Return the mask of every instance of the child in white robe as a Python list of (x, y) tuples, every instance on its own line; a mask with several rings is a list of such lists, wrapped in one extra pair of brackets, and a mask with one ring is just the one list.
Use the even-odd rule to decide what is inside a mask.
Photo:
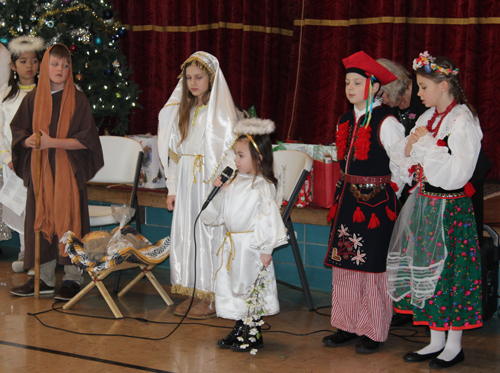
[[(11, 144), (12, 146), (12, 135), (10, 124), (25, 96), (32, 91), (36, 84), (40, 61), (39, 55), (45, 48), (43, 39), (39, 37), (26, 36), (22, 36), (9, 41), (9, 48), (10, 54), (9, 73), (7, 83), (0, 92), (0, 165), (2, 168), (3, 183), (9, 178), (18, 178), (13, 170)], [(9, 228), (19, 233), (20, 245), (20, 252), (17, 260), (12, 263), (12, 268), (14, 272), (23, 272), (24, 260), (24, 223), (25, 215), (24, 208), (20, 215), (15, 212), (6, 206), (2, 206), (1, 214), (2, 220), (0, 224), (0, 240), (6, 239), (10, 239), (10, 231), (6, 237), (4, 224)]]
[[(211, 249), (223, 236), (222, 227), (209, 227), (198, 223), (195, 232), (194, 224), (204, 202), (204, 197), (210, 189), (215, 176), (228, 165), (234, 168), (231, 155), (226, 156), (235, 139), (233, 128), (238, 119), (230, 91), (216, 57), (206, 52), (198, 51), (189, 57), (181, 67), (182, 72), (177, 86), (159, 115), (158, 144), (160, 159), (165, 169), (168, 190), (167, 207), (173, 214), (171, 231), (170, 276), (172, 286), (171, 291), (189, 297), (175, 308), (174, 314), (194, 319), (204, 319), (215, 316), (213, 282), (214, 272)], [(193, 264), (195, 256), (194, 235), (197, 239), (196, 256), (196, 270)]]
[[(235, 161), (237, 169), (236, 176), (217, 195), (201, 216), (202, 221), (209, 225), (224, 225), (227, 231), (223, 242), (214, 254), (218, 269), (215, 275), (215, 300), (217, 316), (237, 321), (233, 331), (227, 336), (216, 343), (223, 348), (231, 348), (239, 351), (252, 350), (262, 347), (263, 343), (260, 327), (263, 323), (261, 316), (273, 315), (279, 312), (276, 281), (272, 260), (273, 249), (287, 242), (286, 230), (280, 215), (281, 198), (277, 192), (278, 181), (274, 174), (272, 148), (269, 135), (274, 129), (274, 123), (269, 120), (253, 119), (240, 120), (234, 129), (239, 136), (234, 147), (236, 156)], [(251, 295), (258, 298), (259, 307), (249, 307), (248, 303), (251, 291), (257, 283), (265, 285), (263, 288), (257, 286), (258, 292)], [(214, 181), (213, 186), (222, 186), (220, 177)]]

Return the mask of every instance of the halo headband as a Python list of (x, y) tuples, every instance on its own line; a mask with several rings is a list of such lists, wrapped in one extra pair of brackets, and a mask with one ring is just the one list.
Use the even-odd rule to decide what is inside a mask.
[(8, 45), (8, 48), (11, 54), (18, 56), (24, 53), (29, 52), (40, 52), (45, 50), (43, 38), (39, 37), (25, 36), (20, 36), (22, 37), (15, 38), (10, 41)]
[(257, 145), (252, 136), (253, 135), (265, 135), (274, 132), (275, 128), (274, 122), (268, 119), (248, 118), (249, 119), (244, 119), (237, 122), (234, 129), (234, 132), (239, 135), (246, 135), (260, 155), (261, 153)]
[(446, 75), (456, 75), (460, 72), (458, 68), (453, 69), (446, 69), (434, 63), (436, 58), (430, 55), (427, 50), (419, 54), (419, 57), (413, 60), (413, 70), (417, 70), (424, 67), (425, 72), (429, 74), (433, 71), (437, 71)]
[(258, 154), (262, 154), (261, 153), (256, 143), (251, 135), (247, 134), (245, 134), (247, 137), (251, 142), (258, 153)]

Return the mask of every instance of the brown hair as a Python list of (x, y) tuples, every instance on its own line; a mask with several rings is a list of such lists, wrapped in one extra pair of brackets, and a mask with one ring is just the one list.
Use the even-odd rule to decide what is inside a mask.
[(49, 56), (53, 56), (57, 58), (65, 58), (69, 64), (71, 61), (71, 56), (69, 51), (67, 47), (61, 44), (55, 44), (50, 50)]
[[(186, 63), (183, 70), (182, 75), (182, 89), (181, 100), (179, 110), (179, 129), (181, 136), (181, 138), (178, 145), (179, 145), (187, 138), (189, 130), (190, 110), (195, 104), (196, 99), (189, 90), (187, 84), (186, 73), (186, 69), (193, 63)], [(212, 87), (211, 82), (211, 75), (206, 68), (201, 68), (209, 77), (209, 86), (207, 91), (203, 94), (202, 99), (203, 104), (207, 104), (209, 100)]]
[[(240, 135), (236, 141), (248, 140), (248, 144), (252, 160), (253, 167), (256, 172), (255, 176), (262, 175), (266, 181), (275, 185), (276, 186), (278, 181), (274, 174), (274, 168), (273, 170), (274, 161), (272, 147), (272, 143), (270, 138), (268, 134), (261, 135), (251, 135), (254, 141), (258, 147), (260, 154), (257, 151), (246, 135)], [(261, 161), (260, 156), (263, 156)]]
[[(438, 84), (444, 81), (448, 82), (450, 91), (452, 95), (457, 101), (458, 104), (465, 104), (469, 109), (472, 113), (474, 117), (477, 117), (477, 113), (475, 109), (468, 101), (465, 93), (460, 83), (459, 74), (455, 75), (451, 74), (447, 75), (436, 70), (433, 70), (428, 74), (423, 67), (416, 70), (416, 74), (427, 78), (432, 80), (434, 83)], [(453, 61), (446, 57), (439, 56), (435, 59), (434, 63), (440, 67), (453, 70), (457, 68)]]

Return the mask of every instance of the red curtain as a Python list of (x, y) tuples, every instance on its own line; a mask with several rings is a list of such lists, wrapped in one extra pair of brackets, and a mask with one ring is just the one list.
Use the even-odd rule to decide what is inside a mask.
[(344, 91), (345, 70), (340, 60), (362, 49), (373, 57), (392, 59), (404, 65), (411, 73), (411, 61), (426, 49), (434, 56), (444, 55), (454, 60), (460, 68), (460, 79), (470, 101), (477, 109), (484, 134), (483, 148), (494, 164), (490, 177), (500, 178), (500, 150), (494, 145), (500, 143), (497, 120), (500, 116), (500, 74), (494, 69), (500, 53), (496, 38), (500, 33), (500, 3), (494, 0), (427, 0), (415, 1), (393, 0), (366, 1), (362, 0), (290, 0), (284, 1), (262, 0), (173, 0), (165, 1), (143, 0), (113, 0), (119, 19), (129, 30), (121, 45), (134, 70), (133, 78), (142, 88), (139, 103), (144, 109), (137, 109), (131, 119), (131, 133), (156, 133), (158, 113), (175, 87), (181, 63), (194, 51), (204, 50), (217, 56), (236, 103), (245, 109), (254, 104), (260, 117), (273, 119), (277, 125), (276, 140), (292, 139), (310, 143), (327, 143), (333, 141), (335, 124), (339, 116), (349, 108)]

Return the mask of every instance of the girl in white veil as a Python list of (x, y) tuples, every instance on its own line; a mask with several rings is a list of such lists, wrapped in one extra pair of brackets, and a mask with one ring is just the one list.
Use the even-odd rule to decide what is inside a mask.
[(195, 286), (195, 299), (187, 316), (196, 319), (204, 319), (215, 315), (213, 282), (214, 274), (214, 267), (212, 259), (212, 248), (222, 241), (223, 227), (208, 227), (201, 223), (196, 224), (196, 284), (194, 283), (195, 271), (194, 263), (195, 253), (193, 232), (195, 219), (199, 213), (211, 186), (212, 181), (227, 165), (234, 166), (233, 156), (226, 156), (234, 141), (233, 124), (237, 122), (238, 118), (229, 88), (220, 69), (218, 60), (211, 54), (199, 51), (190, 56), (182, 65), (180, 79), (174, 91), (159, 115), (158, 141), (160, 158), (164, 166), (169, 194), (167, 200), (167, 208), (174, 211), (171, 230), (171, 241), (170, 264), (172, 292), (187, 295), (188, 299), (175, 308), (174, 314), (186, 315)]

